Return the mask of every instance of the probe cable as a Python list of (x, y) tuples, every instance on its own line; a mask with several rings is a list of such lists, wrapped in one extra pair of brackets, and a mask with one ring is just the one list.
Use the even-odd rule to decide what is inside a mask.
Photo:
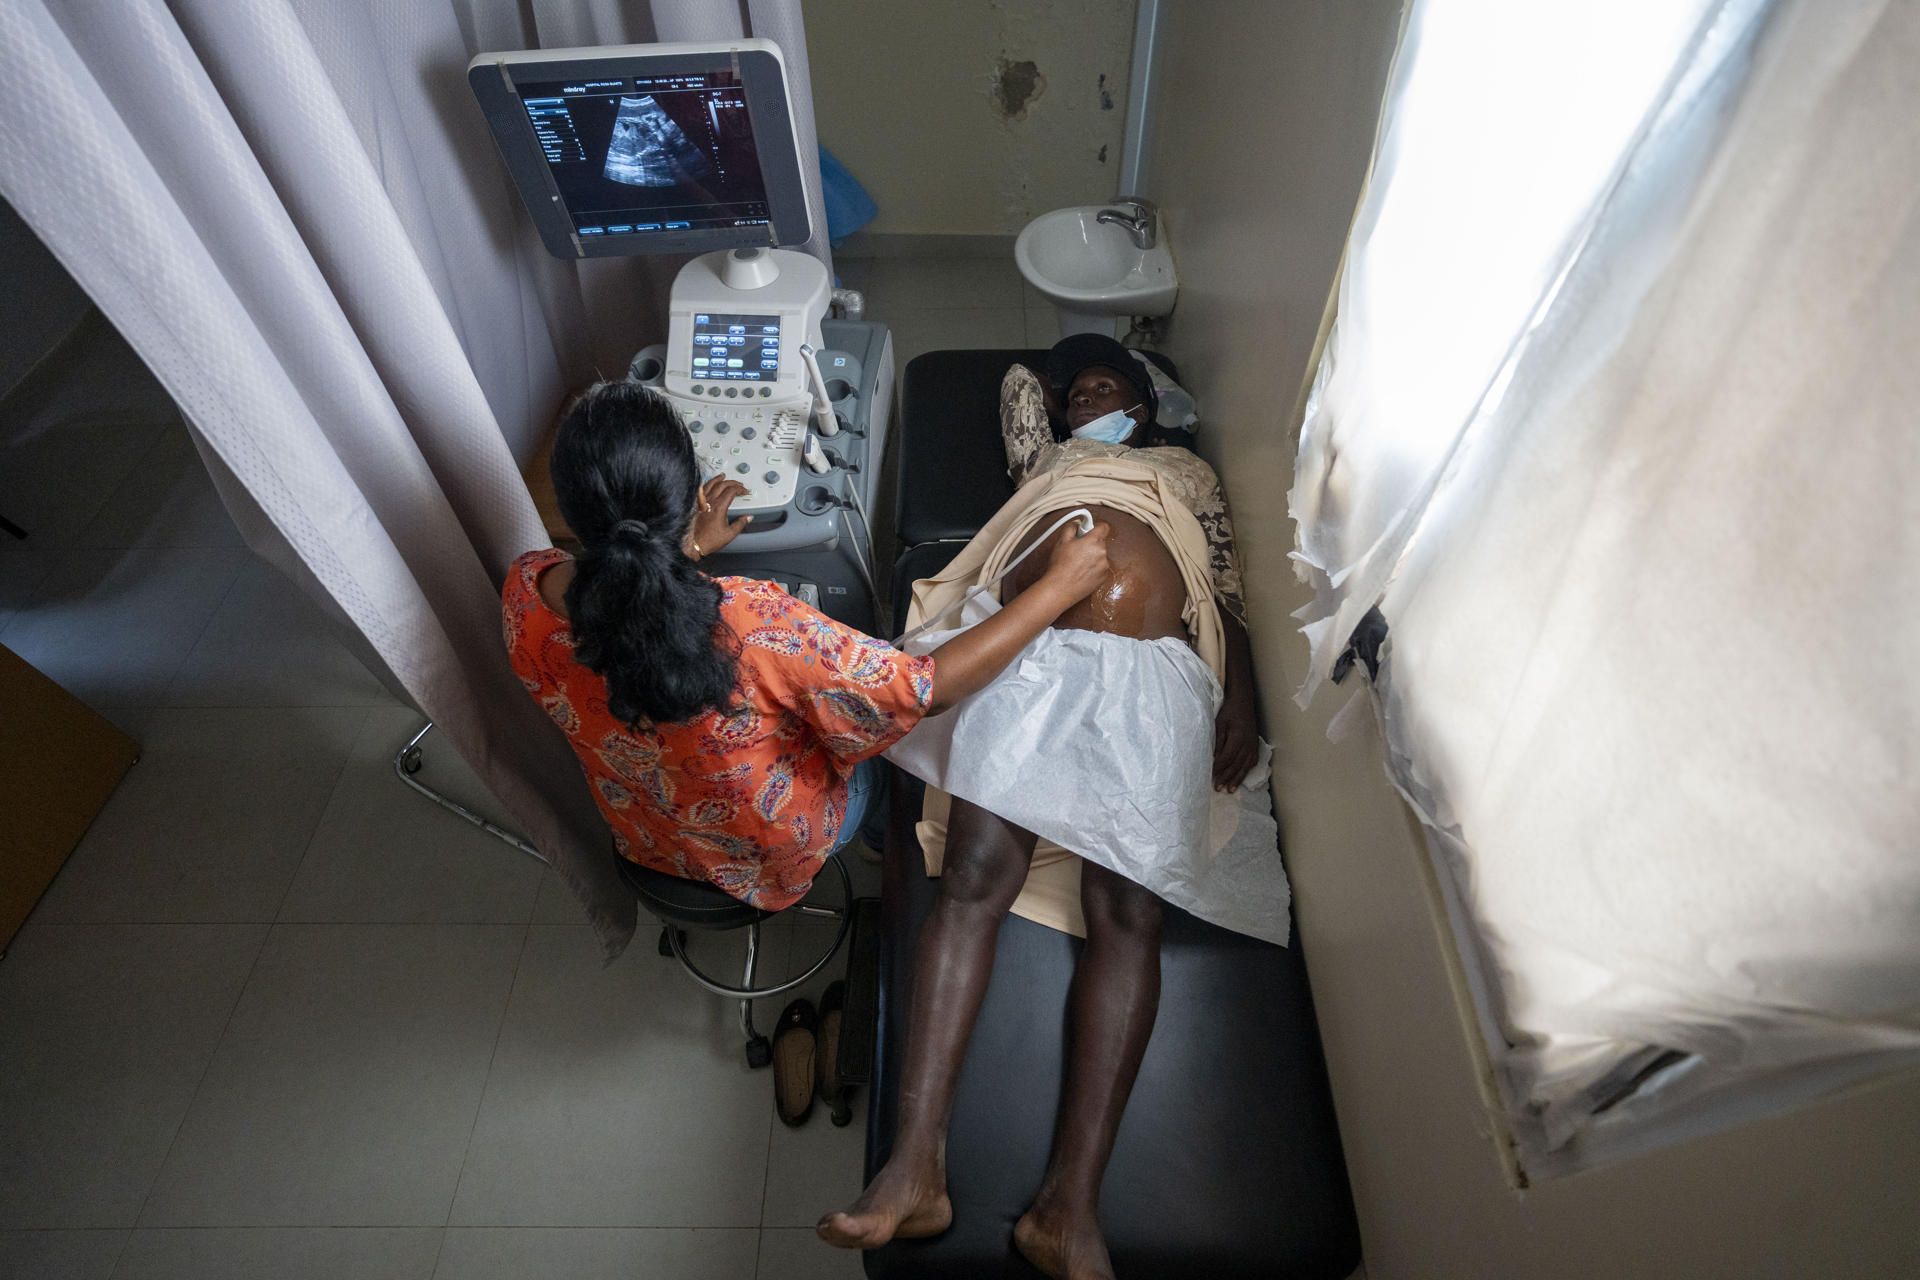
[(1066, 512), (988, 582), (975, 586), (953, 604), (928, 618), (893, 641), (893, 647), (899, 648), (931, 629), (935, 624), (995, 586), (1057, 530), (1071, 521), (1078, 521), (1079, 532), (1075, 537), (1082, 537), (1092, 532), (1094, 525), (1093, 516), (1087, 508), (1081, 507)]
[(857, 563), (866, 581), (870, 599), (878, 603), (877, 589), (868, 559), (873, 539), (872, 527), (859, 492), (859, 484), (853, 473), (853, 469), (840, 462), (840, 467), (847, 480), (847, 490), (852, 500), (840, 499), (840, 505), (858, 515), (861, 519), (866, 545), (862, 546), (859, 540), (853, 539), (849, 529), (849, 540), (856, 552)]

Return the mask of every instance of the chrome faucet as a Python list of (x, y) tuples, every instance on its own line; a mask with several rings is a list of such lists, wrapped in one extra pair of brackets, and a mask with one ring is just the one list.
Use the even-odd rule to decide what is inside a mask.
[(1117, 208), (1102, 209), (1096, 216), (1097, 223), (1120, 225), (1126, 229), (1136, 247), (1143, 250), (1153, 249), (1157, 241), (1158, 217), (1155, 205), (1143, 199), (1132, 197), (1118, 197), (1115, 203), (1132, 208), (1132, 214)]

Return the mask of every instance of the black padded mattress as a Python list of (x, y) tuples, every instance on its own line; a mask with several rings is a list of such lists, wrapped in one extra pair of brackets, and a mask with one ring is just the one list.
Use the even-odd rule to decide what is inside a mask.
[(999, 431), (999, 386), (1008, 368), (1015, 360), (1035, 365), (1045, 362), (1045, 349), (930, 351), (907, 362), (901, 381), (901, 421), (896, 434), (899, 481), (896, 533), (903, 549), (928, 541), (969, 539), (1013, 494)]
[[(1109, 1166), (1101, 1206), (1102, 1222), (1120, 1280), (1278, 1278), (1344, 1280), (1360, 1262), (1358, 1234), (1299, 944), (1282, 949), (1222, 930), (1168, 907), (1160, 1014)], [(1012, 1225), (1030, 1204), (1046, 1164), (1062, 1077), (1066, 996), (1080, 941), (1011, 916), (1003, 924), (993, 978), (959, 1083), (947, 1155), (955, 1225), (937, 1239), (896, 1243), (865, 1255), (867, 1275), (888, 1280), (988, 1280), (1039, 1275), (1011, 1248)], [(1012, 492), (998, 435), (999, 380), (1014, 359), (1039, 364), (1043, 351), (932, 351), (909, 362), (903, 378), (897, 530), (903, 550), (893, 570), (894, 635), (903, 628), (911, 583), (940, 571)], [(895, 770), (883, 882), (880, 1013), (867, 1151), (868, 1177), (884, 1162), (894, 1139), (913, 950), (936, 893), (913, 832), (922, 786)]]
[[(1231, 934), (1168, 907), (1162, 959), (1163, 983), (1159, 1016), (1118, 1138), (1103, 1190), (1100, 1218), (1121, 1280), (1348, 1277), (1359, 1262), (1357, 1230), (1299, 947), (1285, 949)], [(955, 1215), (951, 1230), (932, 1240), (898, 1242), (866, 1255), (867, 1275), (891, 1280), (987, 1280), (1038, 1275), (1011, 1247), (1012, 1226), (1030, 1204), (1046, 1164), (1062, 1077), (1067, 992), (1080, 941), (1011, 915), (1000, 935), (995, 971), (960, 1078), (948, 1146), (949, 1188)], [(882, 898), (880, 1027), (868, 1135), (868, 1177), (884, 1162), (894, 1139), (914, 944), (935, 895), (913, 834), (922, 788), (896, 771)]]

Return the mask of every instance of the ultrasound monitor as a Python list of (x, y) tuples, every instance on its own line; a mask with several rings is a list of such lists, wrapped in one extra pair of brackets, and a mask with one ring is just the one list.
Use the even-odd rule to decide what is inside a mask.
[[(548, 250), (563, 259), (801, 244), (811, 236), (784, 64), (776, 44), (760, 38), (720, 44), (657, 44), (479, 54), (467, 74), (510, 171)], [(743, 361), (729, 376), (751, 378), (756, 368)]]

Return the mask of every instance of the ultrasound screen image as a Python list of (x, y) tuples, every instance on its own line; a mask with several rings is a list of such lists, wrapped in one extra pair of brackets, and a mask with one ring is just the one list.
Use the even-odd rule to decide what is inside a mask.
[(769, 224), (766, 194), (741, 82), (730, 70), (700, 74), (524, 84), (518, 88), (552, 175), (580, 236), (615, 235)]
[(706, 155), (699, 151), (651, 95), (620, 98), (603, 176), (616, 182), (647, 187), (671, 187), (706, 176), (710, 169)]

